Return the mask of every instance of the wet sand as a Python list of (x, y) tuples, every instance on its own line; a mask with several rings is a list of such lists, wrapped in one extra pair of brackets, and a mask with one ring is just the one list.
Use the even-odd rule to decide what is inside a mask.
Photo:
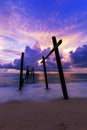
[(0, 130), (87, 130), (87, 99), (71, 99), (67, 100), (61, 99), (55, 99), (57, 100), (53, 100), (45, 102), (36, 102), (24, 101), (16, 102), (16, 101), (5, 103), (0, 104)]

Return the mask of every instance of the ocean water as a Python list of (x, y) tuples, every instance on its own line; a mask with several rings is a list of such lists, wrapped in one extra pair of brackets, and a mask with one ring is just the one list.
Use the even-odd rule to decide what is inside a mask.
[[(42, 72), (35, 72), (35, 80), (33, 80), (31, 74), (27, 80), (25, 80), (24, 81), (23, 90), (21, 91), (18, 90), (19, 86), (19, 75), (20, 77), (19, 71), (15, 70), (11, 70), (3, 69), (4, 70), (0, 70), (0, 103), (10, 101), (24, 100), (37, 101), (45, 101), (58, 98), (63, 98), (63, 96), (60, 81), (59, 74), (56, 72), (48, 72), (48, 80), (49, 90), (46, 90), (44, 78), (44, 73)], [(65, 72), (64, 75), (66, 83), (68, 94), (70, 98), (87, 98), (87, 73), (77, 73)], [(25, 79), (25, 73), (24, 71), (23, 78)]]

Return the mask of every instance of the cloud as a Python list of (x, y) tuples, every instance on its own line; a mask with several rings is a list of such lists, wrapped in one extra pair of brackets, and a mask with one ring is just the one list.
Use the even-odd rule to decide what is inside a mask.
[[(4, 1), (0, 1), (0, 34), (2, 35), (3, 39), (0, 40), (0, 49), (12, 50), (13, 48), (18, 51), (18, 50), (23, 51), (25, 47), (27, 45), (31, 47), (34, 45), (36, 40), (39, 41), (40, 45), (40, 47), (42, 50), (47, 47), (52, 47), (52, 36), (54, 35), (58, 38), (56, 39), (62, 38), (64, 43), (62, 48), (61, 50), (64, 54), (65, 55), (71, 50), (72, 50), (76, 49), (78, 45), (83, 44), (79, 42), (81, 41), (80, 36), (83, 40), (85, 36), (85, 33), (83, 36), (83, 26), (85, 31), (86, 30), (85, 26), (87, 25), (86, 16), (87, 18), (87, 11), (83, 9), (84, 10), (78, 10), (74, 12), (74, 10), (73, 10), (74, 7), (75, 11), (79, 5), (74, 3), (78, 3), (75, 1), (73, 3), (73, 0), (67, 2), (64, 0), (58, 0), (60, 1), (54, 0), (46, 0), (48, 1), (40, 0), (36, 0), (38, 1), (33, 0), (27, 1), (29, 0), (14, 0), (16, 1), (6, 0), (8, 1), (2, 0)], [(72, 43), (75, 41), (75, 44)], [(82, 2), (85, 6), (84, 2)], [(69, 6), (66, 5), (70, 5), (70, 9)], [(3, 56), (4, 58), (4, 54), (3, 52)], [(72, 4), (73, 6), (73, 8), (72, 9)], [(82, 5), (81, 3), (80, 7)], [(81, 34), (78, 33), (82, 32), (81, 33)]]
[(11, 50), (7, 49), (9, 50), (6, 49), (3, 49), (2, 51), (7, 54), (16, 55), (20, 55), (20, 52), (19, 51)]
[(87, 45), (83, 45), (82, 47), (78, 47), (75, 51), (71, 51), (70, 54), (70, 56), (72, 64), (74, 67), (87, 68)]
[[(40, 44), (39, 44), (37, 40), (36, 43), (33, 47), (32, 49), (30, 46), (26, 46), (25, 48), (24, 55), (24, 68), (25, 70), (28, 65), (31, 70), (34, 66), (35, 70), (43, 70), (43, 66), (40, 64), (39, 63), (40, 59), (41, 61), (42, 56), (46, 56), (51, 49), (49, 48), (41, 50), (40, 48)], [(68, 61), (67, 59), (65, 60), (63, 55), (61, 55), (61, 59), (63, 68), (66, 69), (70, 69), (71, 67), (74, 68), (87, 68), (87, 45), (83, 45), (82, 47), (78, 47), (75, 51), (71, 51), (70, 50), (69, 55), (70, 56)], [(57, 68), (55, 57), (55, 54), (52, 54), (46, 61), (47, 70), (56, 70)], [(0, 68), (11, 68), (20, 69), (20, 65), (21, 59), (19, 58), (15, 59), (14, 61), (7, 64), (0, 65)], [(9, 49), (9, 53), (18, 53), (18, 52), (10, 50)], [(5, 53), (8, 53), (8, 50), (3, 50), (7, 52)], [(21, 58), (21, 53), (20, 56)]]
[[(47, 54), (50, 50), (50, 48), (44, 49), (43, 51), (41, 50), (38, 42), (36, 40), (36, 43), (33, 48), (31, 48), (28, 46), (26, 46), (24, 53), (24, 68), (25, 70), (28, 65), (31, 70), (34, 66), (35, 70), (41, 70), (42, 68), (41, 64), (40, 66), (38, 62), (39, 61), (40, 61), (42, 57), (42, 56), (46, 56)], [(15, 59), (13, 63), (12, 64), (13, 67), (17, 69), (20, 69), (20, 61), (21, 63), (20, 59), (19, 57), (19, 59)], [(10, 65), (9, 68), (11, 65), (10, 63)]]
[[(28, 65), (31, 70), (34, 66), (35, 70), (43, 70), (43, 66), (44, 65), (40, 64), (40, 60), (42, 59), (42, 56), (45, 56), (49, 53), (51, 49), (49, 48), (41, 50), (40, 48), (40, 44), (39, 44), (37, 40), (36, 43), (33, 47), (32, 49), (30, 46), (26, 46), (25, 48), (24, 55), (24, 69), (28, 68), (27, 67)], [(55, 54), (53, 54), (46, 60), (46, 64), (47, 70), (56, 70), (57, 68), (55, 57)], [(8, 63), (9, 64), (0, 65), (0, 68), (11, 68), (20, 69), (20, 66), (21, 60), (22, 59), (18, 58), (16, 59), (12, 62)], [(65, 68), (69, 68), (69, 63), (65, 62), (63, 62), (63, 67)], [(17, 53), (16, 51), (10, 50), (3, 50), (7, 53)], [(63, 56), (61, 56), (61, 59), (63, 59)], [(21, 53), (20, 56), (21, 58)]]
[[(20, 52), (24, 51), (25, 46), (26, 47), (25, 51), (26, 63), (30, 63), (29, 61), (33, 62), (34, 66), (35, 64), (38, 69), (38, 60), (53, 47), (52, 42), (52, 37), (54, 34), (57, 38), (58, 41), (61, 37), (63, 40), (63, 44), (59, 47), (60, 49), (61, 54), (64, 55), (63, 59), (67, 59), (66, 62), (63, 60), (63, 66), (66, 67), (70, 66), (70, 62), (67, 63), (69, 56), (69, 52), (73, 49), (72, 54), (73, 52), (79, 46), (84, 45), (83, 41), (87, 41), (87, 35), (86, 37), (87, 27), (86, 29), (87, 23), (87, 10), (86, 6), (87, 4), (87, 0), (82, 1), (82, 0), (79, 1), (79, 3), (76, 1), (70, 0), (64, 1), (66, 0), (46, 0), (48, 1), (40, 0), (14, 0), (16, 1), (8, 0), (1, 0), (0, 3), (0, 63), (6, 63), (11, 61), (11, 62), (15, 59), (14, 63), (14, 67), (19, 66), (18, 64), (20, 61), (16, 54), (17, 54), (16, 51), (20, 51)], [(48, 68), (55, 68), (55, 61), (51, 58), (47, 59), (47, 64)], [(34, 42), (39, 40), (39, 43)], [(26, 53), (26, 48), (29, 52)], [(45, 48), (48, 48), (49, 46), (50, 48), (45, 50)], [(8, 64), (9, 67), (12, 64)]]
[(26, 67), (28, 64), (31, 69), (33, 67), (37, 70), (41, 69), (41, 67), (38, 62), (39, 61), (41, 60), (42, 56), (46, 56), (47, 54), (50, 50), (50, 48), (45, 49), (42, 51), (39, 46), (39, 44), (37, 41), (34, 47), (35, 48), (31, 48), (28, 46), (26, 46), (24, 54), (24, 66)]
[(7, 63), (9, 64), (2, 64), (4, 65), (0, 64), (0, 68), (7, 68), (11, 69), (15, 68), (12, 63)]

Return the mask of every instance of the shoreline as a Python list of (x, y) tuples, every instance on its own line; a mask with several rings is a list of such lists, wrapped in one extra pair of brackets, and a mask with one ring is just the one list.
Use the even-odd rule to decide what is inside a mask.
[(57, 99), (44, 102), (38, 102), (26, 101), (12, 101), (5, 103), (0, 103), (0, 129), (3, 130), (86, 130), (87, 128), (87, 98), (78, 98), (66, 100), (62, 99)]
[[(49, 90), (46, 89), (44, 84), (33, 84), (27, 85), (28, 84), (24, 85), (23, 90), (19, 91), (20, 90), (16, 87), (18, 86), (5, 87), (1, 87), (0, 90), (0, 103), (11, 101), (24, 101), (26, 100), (38, 102), (44, 101), (43, 102), (48, 100), (48, 101), (52, 100), (59, 99), (63, 98), (63, 93), (61, 88), (61, 84), (49, 84)], [(69, 83), (67, 84), (67, 88), (68, 94), (70, 99), (77, 98), (87, 98), (87, 82), (85, 83)]]

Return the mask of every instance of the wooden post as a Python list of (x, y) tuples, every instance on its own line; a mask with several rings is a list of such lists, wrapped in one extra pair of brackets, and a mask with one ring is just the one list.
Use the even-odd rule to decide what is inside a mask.
[(46, 69), (45, 60), (44, 56), (42, 57), (43, 63), (44, 73), (45, 79), (46, 89), (48, 89), (48, 85), (47, 74)]
[(34, 68), (32, 70), (33, 82), (35, 79)]
[(21, 59), (20, 72), (20, 77), (19, 86), (19, 90), (22, 90), (23, 82), (23, 63), (24, 59), (24, 55), (23, 51), (21, 55)]
[(55, 48), (56, 44), (57, 44), (56, 39), (56, 37), (52, 37), (53, 43), (55, 50), (54, 49), (55, 52), (56, 60), (59, 74), (62, 88), (64, 99), (68, 99), (68, 95), (65, 81), (63, 71), (60, 57), (58, 48)]
[(26, 81), (29, 77), (29, 67), (27, 66), (25, 77), (25, 79)]

